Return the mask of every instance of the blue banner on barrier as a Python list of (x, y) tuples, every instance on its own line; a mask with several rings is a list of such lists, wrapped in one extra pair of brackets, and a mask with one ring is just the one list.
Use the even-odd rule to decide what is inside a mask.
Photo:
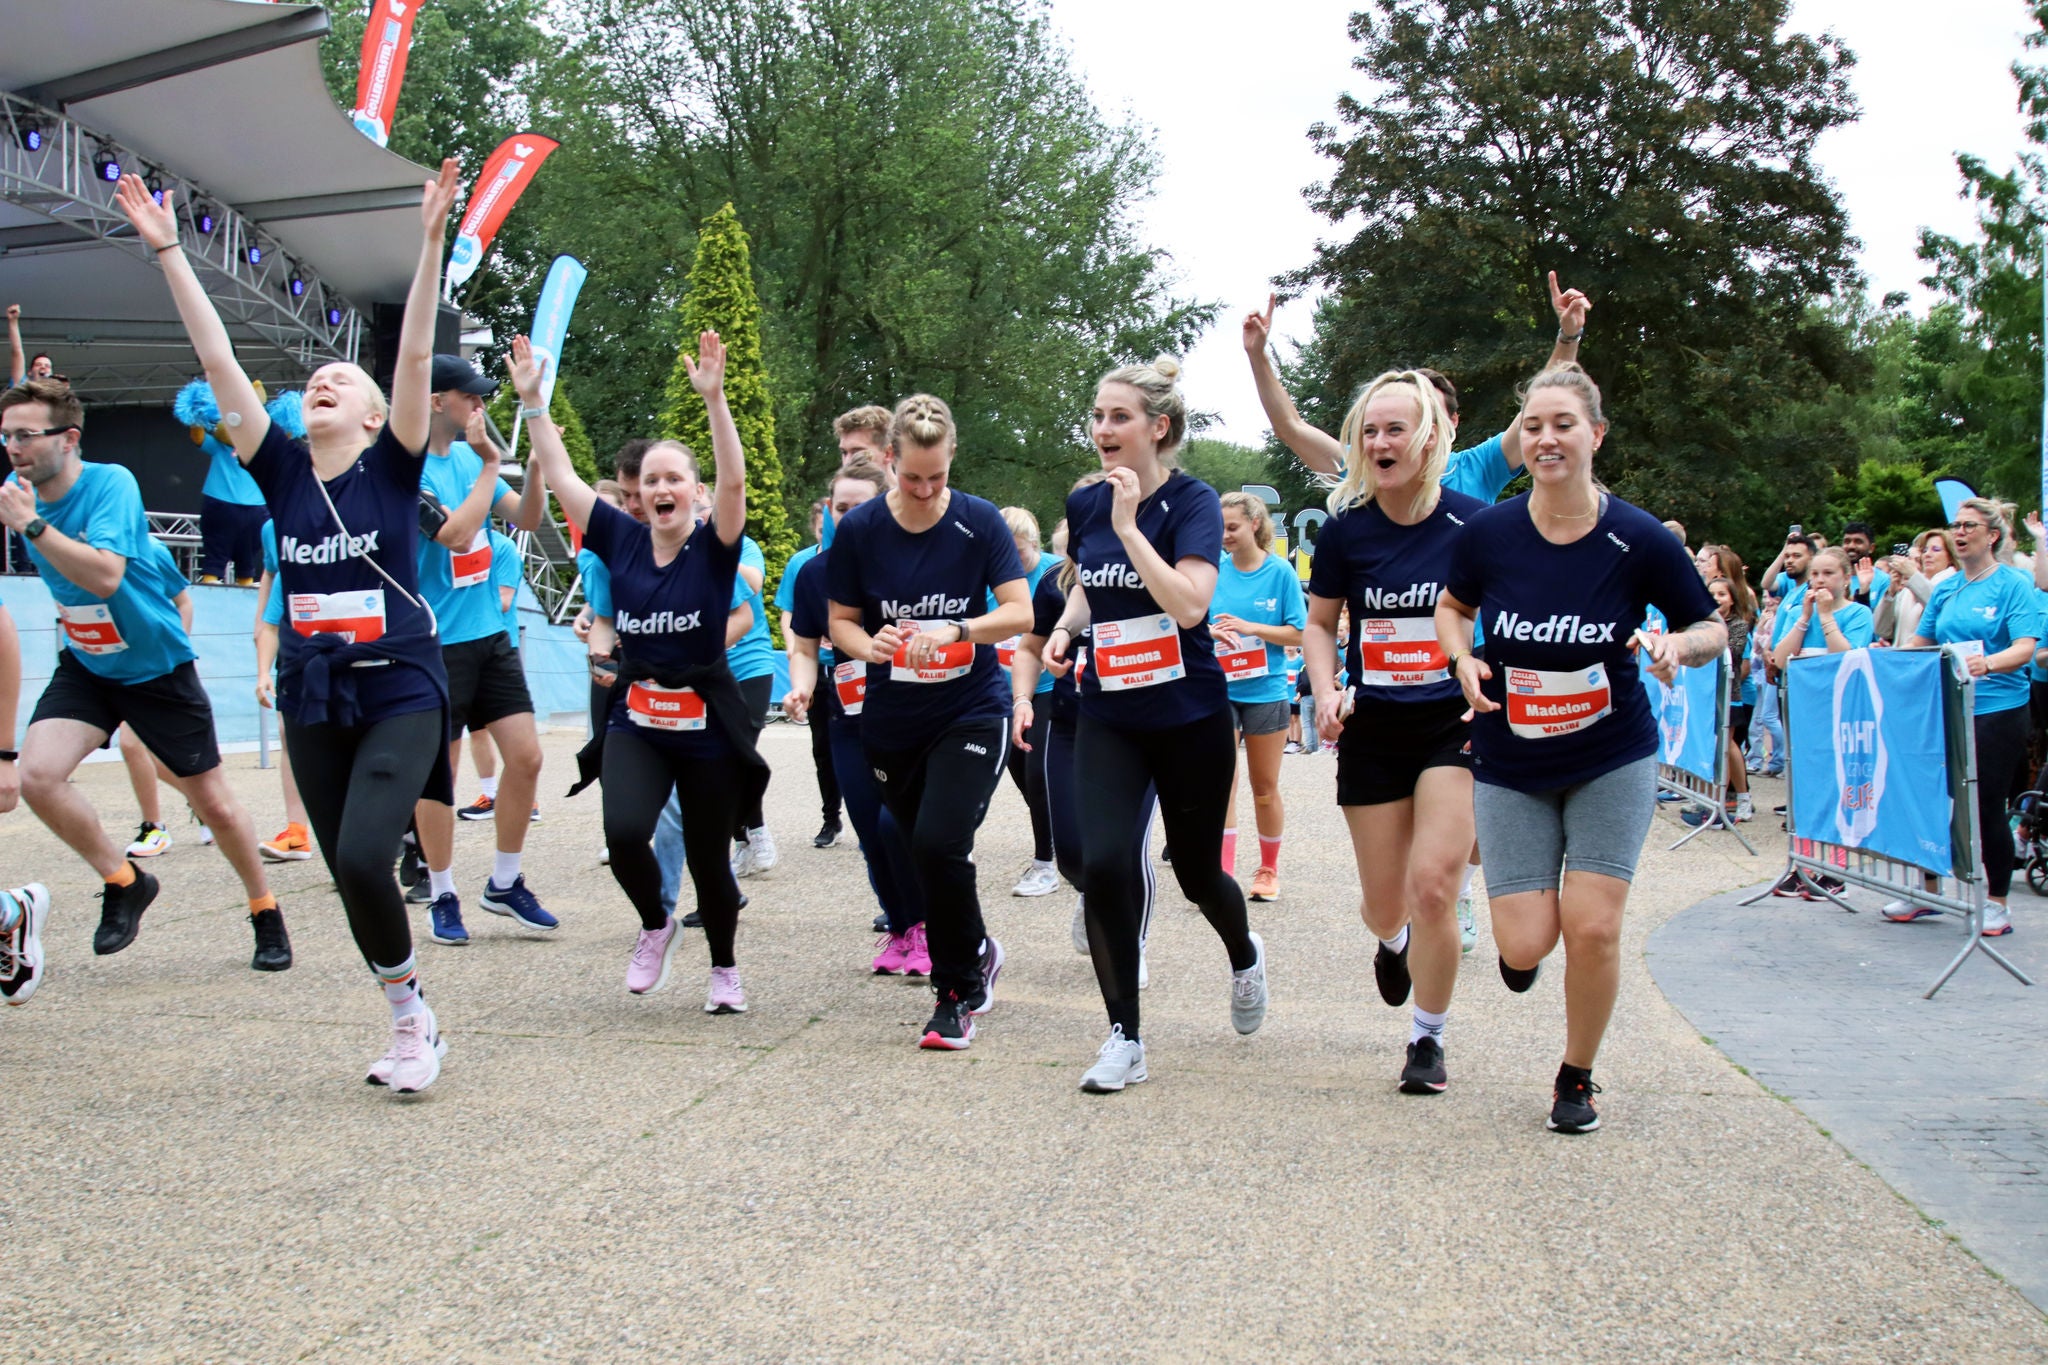
[(1681, 769), (1710, 784), (1718, 778), (1716, 746), (1721, 662), (1679, 669), (1674, 686), (1665, 686), (1645, 668), (1640, 671), (1659, 730), (1659, 762)]
[(1952, 868), (1951, 797), (1947, 784), (1942, 688), (1943, 657), (1937, 650), (1864, 649), (1794, 658), (1787, 671), (1787, 726), (1792, 778), (1792, 834), (1864, 850), (1946, 874)]

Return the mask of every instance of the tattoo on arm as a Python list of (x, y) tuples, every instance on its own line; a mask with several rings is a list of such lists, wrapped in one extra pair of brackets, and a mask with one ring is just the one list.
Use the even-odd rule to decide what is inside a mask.
[(1718, 620), (1702, 620), (1691, 625), (1675, 639), (1680, 666), (1693, 667), (1710, 662), (1727, 649), (1726, 627)]

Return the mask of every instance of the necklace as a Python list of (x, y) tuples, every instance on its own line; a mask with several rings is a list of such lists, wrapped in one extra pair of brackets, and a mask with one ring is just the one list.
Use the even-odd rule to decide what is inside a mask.
[(1553, 512), (1546, 508), (1541, 510), (1545, 516), (1562, 520), (1587, 519), (1597, 517), (1601, 510), (1601, 496), (1596, 492), (1591, 509), (1584, 513), (1567, 513)]

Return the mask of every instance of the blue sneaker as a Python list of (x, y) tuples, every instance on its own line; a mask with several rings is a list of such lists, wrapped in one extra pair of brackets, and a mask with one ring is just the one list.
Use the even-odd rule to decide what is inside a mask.
[(490, 913), (512, 917), (525, 928), (540, 930), (552, 930), (559, 927), (559, 920), (543, 908), (536, 898), (526, 886), (522, 873), (509, 888), (500, 889), (488, 880), (480, 902), (483, 909)]
[(471, 938), (462, 921), (459, 898), (453, 893), (444, 893), (432, 902), (430, 909), (430, 938), (437, 943), (450, 946), (465, 946)]

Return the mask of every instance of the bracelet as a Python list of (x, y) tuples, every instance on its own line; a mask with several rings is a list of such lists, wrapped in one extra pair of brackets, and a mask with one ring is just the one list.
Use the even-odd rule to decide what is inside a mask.
[(1457, 673), (1461, 660), (1470, 655), (1471, 651), (1457, 651), (1450, 656), (1448, 663), (1448, 672), (1454, 677)]
[(13, 750), (0, 750), (0, 762), (14, 762), (18, 760), (19, 755), (17, 751)]
[(164, 252), (174, 249), (178, 249), (182, 247), (182, 242), (178, 241), (173, 242), (153, 249), (156, 253), (160, 255)]
[(523, 406), (519, 409), (518, 418), (523, 421), (538, 418), (547, 418), (550, 414), (546, 408), (532, 408)]
[(1577, 344), (1584, 337), (1584, 328), (1579, 332), (1568, 336), (1561, 329), (1556, 336), (1559, 343)]

